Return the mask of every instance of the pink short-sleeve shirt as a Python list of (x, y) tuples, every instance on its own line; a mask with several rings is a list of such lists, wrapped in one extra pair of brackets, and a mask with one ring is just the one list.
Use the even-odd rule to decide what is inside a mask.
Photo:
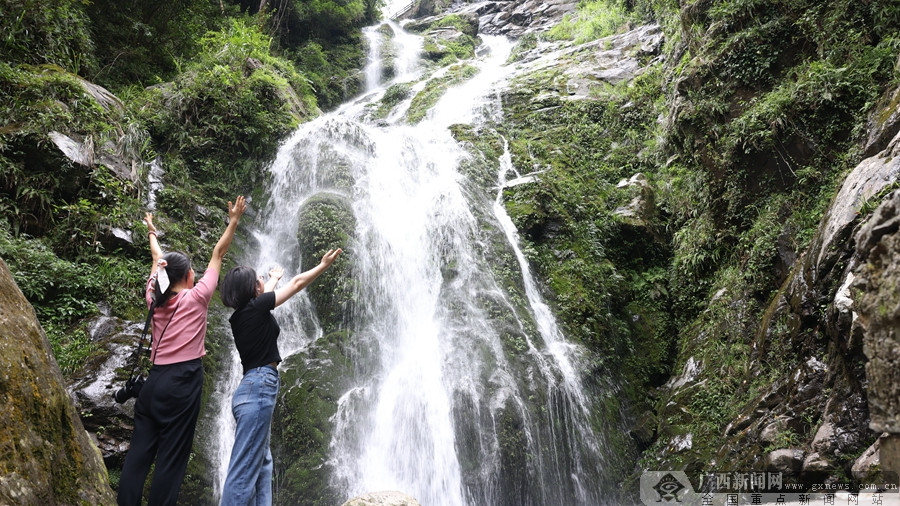
[[(205, 356), (205, 338), (207, 327), (207, 317), (209, 304), (218, 282), (218, 272), (214, 269), (207, 269), (201, 279), (193, 288), (180, 291), (169, 299), (163, 306), (156, 308), (153, 318), (152, 329), (153, 340), (151, 355), (154, 364), (160, 365), (173, 364), (199, 358)], [(145, 294), (148, 305), (152, 302), (152, 278), (148, 281)]]

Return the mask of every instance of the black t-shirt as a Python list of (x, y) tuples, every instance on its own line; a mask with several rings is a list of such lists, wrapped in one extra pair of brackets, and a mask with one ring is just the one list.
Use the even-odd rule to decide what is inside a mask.
[(275, 294), (273, 290), (262, 294), (252, 299), (243, 307), (233, 313), (229, 320), (231, 324), (235, 344), (240, 356), (244, 374), (249, 370), (274, 362), (280, 362), (281, 358), (277, 346), (277, 341), (280, 331), (280, 327), (271, 312), (275, 306)]

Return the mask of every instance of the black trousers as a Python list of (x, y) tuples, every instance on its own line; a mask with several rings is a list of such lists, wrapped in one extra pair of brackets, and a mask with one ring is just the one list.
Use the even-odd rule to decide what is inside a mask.
[(184, 476), (190, 454), (201, 401), (203, 374), (201, 359), (192, 360), (174, 364), (153, 366), (135, 404), (134, 429), (129, 450), (126, 456), (119, 485), (117, 500), (119, 505), (140, 505), (145, 481), (152, 462), (156, 461), (148, 502), (149, 505), (175, 505)]

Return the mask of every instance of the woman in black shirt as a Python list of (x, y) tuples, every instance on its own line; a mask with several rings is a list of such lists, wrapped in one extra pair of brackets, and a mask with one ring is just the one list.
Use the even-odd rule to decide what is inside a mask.
[(272, 504), (271, 488), (273, 467), (270, 448), (271, 420), (280, 383), (277, 366), (281, 359), (277, 345), (280, 328), (271, 311), (308, 285), (335, 262), (342, 249), (328, 251), (317, 266), (295, 276), (284, 287), (274, 290), (282, 271), (278, 269), (271, 270), (269, 283), (265, 284), (252, 267), (240, 266), (231, 269), (223, 280), (220, 292), (223, 304), (236, 310), (230, 318), (235, 344), (240, 356), (244, 375), (232, 398), (232, 411), (236, 421), (235, 439), (223, 492), (221, 505), (248, 504), (253, 498), (255, 504)]

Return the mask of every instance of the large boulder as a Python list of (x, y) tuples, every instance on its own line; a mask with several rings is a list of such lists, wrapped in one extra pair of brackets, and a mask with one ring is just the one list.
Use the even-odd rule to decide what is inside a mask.
[(34, 505), (57, 504), (114, 504), (115, 500), (101, 455), (84, 428), (72, 400), (67, 393), (61, 372), (52, 353), (50, 344), (37, 319), (34, 310), (14, 281), (5, 262), (0, 259), (0, 340), (0, 369), (4, 372), (0, 380), (0, 396), (3, 400), (0, 415), (4, 428), (0, 433), (0, 503)]
[(528, 33), (542, 32), (548, 30), (560, 22), (566, 14), (573, 14), (576, 10), (577, 2), (573, 0), (515, 0), (511, 1), (486, 1), (463, 4), (457, 12), (464, 13), (473, 13), (477, 15), (479, 20), (479, 31), (486, 34), (519, 37)]
[(353, 498), (345, 502), (342, 506), (422, 506), (415, 498), (400, 492), (392, 491), (385, 491), (381, 492), (374, 492), (361, 495)]
[[(354, 234), (356, 222), (350, 201), (343, 195), (336, 192), (321, 192), (307, 199), (300, 211), (300, 223), (298, 229), (302, 269), (307, 270), (318, 264), (323, 254), (329, 249), (346, 248)], [(315, 306), (319, 320), (324, 332), (332, 332), (340, 328), (352, 298), (351, 279), (351, 264), (347, 254), (341, 254), (335, 263), (307, 288), (309, 296)]]
[(281, 484), (276, 491), (275, 504), (284, 505), (298, 504), (323, 505), (339, 504), (340, 492), (330, 482), (334, 468), (329, 456), (329, 447), (336, 420), (338, 401), (351, 386), (350, 382), (353, 375), (353, 366), (350, 361), (349, 332), (337, 332), (324, 336), (297, 353), (286, 358), (280, 366), (282, 373), (282, 384), (273, 416), (272, 429), (272, 449), (276, 479)]
[(653, 24), (641, 26), (623, 33), (580, 44), (568, 42), (541, 43), (530, 49), (523, 49), (518, 57), (517, 85), (507, 93), (503, 100), (515, 100), (517, 96), (533, 101), (545, 101), (550, 97), (558, 97), (565, 100), (579, 100), (592, 99), (606, 86), (630, 81), (643, 72), (647, 66), (641, 62), (659, 55), (665, 37), (660, 26)]

